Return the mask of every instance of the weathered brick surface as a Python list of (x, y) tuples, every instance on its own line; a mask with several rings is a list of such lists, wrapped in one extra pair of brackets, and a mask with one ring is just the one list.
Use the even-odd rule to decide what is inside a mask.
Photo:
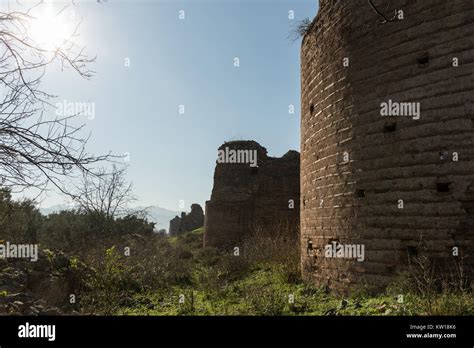
[[(456, 245), (471, 264), (467, 269), (472, 274), (472, 257), (474, 253), (474, 96), (474, 8), (472, 0), (391, 1), (387, 16), (392, 17), (396, 9), (403, 10), (404, 20), (384, 24), (365, 0), (321, 0), (317, 18), (302, 43), (301, 58), (302, 117), (301, 122), (301, 249), (304, 279), (336, 289), (345, 290), (364, 284), (382, 286), (392, 279), (398, 266), (406, 261), (409, 254), (424, 252), (441, 262), (453, 262), (452, 249)], [(366, 261), (329, 259), (315, 253), (333, 239), (342, 243), (365, 244)], [(420, 102), (421, 117), (418, 121), (408, 117), (381, 117), (379, 105), (389, 99), (401, 102)], [(373, 1), (378, 8), (385, 12), (388, 1)], [(439, 184), (449, 183), (449, 192), (438, 192)], [(459, 162), (452, 161), (452, 152), (459, 153)], [(350, 67), (343, 67), (344, 57), (350, 58)], [(397, 203), (400, 198), (404, 201), (404, 208), (399, 210)], [(452, 65), (454, 56), (459, 59), (459, 68)], [(343, 162), (344, 151), (349, 155), (349, 162)], [(427, 64), (422, 61), (422, 56), (429, 56)]]
[[(245, 163), (217, 163), (214, 175), (214, 184), (210, 200), (206, 202), (205, 215), (205, 226), (204, 245), (225, 248), (239, 246), (242, 240), (255, 229), (263, 229), (271, 233), (272, 229), (280, 228), (282, 224), (295, 226), (287, 231), (297, 233), (299, 224), (299, 164), (300, 160), (299, 153), (295, 151), (289, 151), (280, 158), (268, 157), (266, 149), (254, 141), (231, 141), (223, 144), (220, 148), (257, 150), (258, 167), (252, 167)], [(295, 203), (292, 207), (290, 200)]]

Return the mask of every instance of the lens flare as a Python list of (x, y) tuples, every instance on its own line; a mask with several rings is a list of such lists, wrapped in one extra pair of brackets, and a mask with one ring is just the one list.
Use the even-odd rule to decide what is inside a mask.
[(72, 12), (63, 10), (57, 8), (51, 3), (46, 3), (35, 12), (31, 21), (30, 34), (31, 38), (41, 49), (53, 51), (58, 49), (69, 42), (74, 32), (74, 28), (72, 24)]

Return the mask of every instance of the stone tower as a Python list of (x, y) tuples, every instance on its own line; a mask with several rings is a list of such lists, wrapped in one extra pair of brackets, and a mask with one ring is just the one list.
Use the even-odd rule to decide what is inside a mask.
[[(391, 281), (399, 266), (420, 255), (427, 255), (437, 266), (448, 267), (463, 258), (465, 270), (473, 270), (472, 257), (474, 253), (474, 99), (474, 9), (470, 0), (455, 0), (451, 1), (373, 0), (374, 8), (367, 0), (320, 0), (320, 9), (301, 44), (301, 251), (303, 275), (306, 280), (337, 290), (345, 291), (358, 287), (382, 287)], [(350, 252), (364, 246), (364, 259), (358, 261)], [(344, 251), (336, 256), (328, 245)]]

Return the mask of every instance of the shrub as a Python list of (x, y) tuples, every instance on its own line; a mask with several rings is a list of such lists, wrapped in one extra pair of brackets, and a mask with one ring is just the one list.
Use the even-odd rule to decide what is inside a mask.
[(105, 314), (112, 314), (120, 306), (125, 303), (130, 299), (133, 292), (140, 289), (140, 284), (133, 276), (130, 267), (126, 266), (114, 246), (106, 250), (103, 262), (95, 272), (86, 279), (86, 286), (87, 290), (84, 296), (84, 304), (88, 310), (93, 309)]
[(13, 200), (9, 189), (4, 188), (0, 188), (0, 239), (14, 243), (37, 243), (37, 231), (42, 221), (42, 216), (34, 205), (33, 201), (27, 199), (20, 201)]

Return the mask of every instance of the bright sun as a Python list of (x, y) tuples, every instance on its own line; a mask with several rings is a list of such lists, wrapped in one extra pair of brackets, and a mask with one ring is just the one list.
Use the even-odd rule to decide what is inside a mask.
[(31, 21), (30, 34), (32, 40), (43, 49), (48, 50), (56, 50), (68, 42), (73, 34), (74, 29), (72, 23), (71, 13), (67, 11), (60, 11), (60, 9), (55, 8), (54, 4), (50, 3), (44, 3), (34, 14)]

